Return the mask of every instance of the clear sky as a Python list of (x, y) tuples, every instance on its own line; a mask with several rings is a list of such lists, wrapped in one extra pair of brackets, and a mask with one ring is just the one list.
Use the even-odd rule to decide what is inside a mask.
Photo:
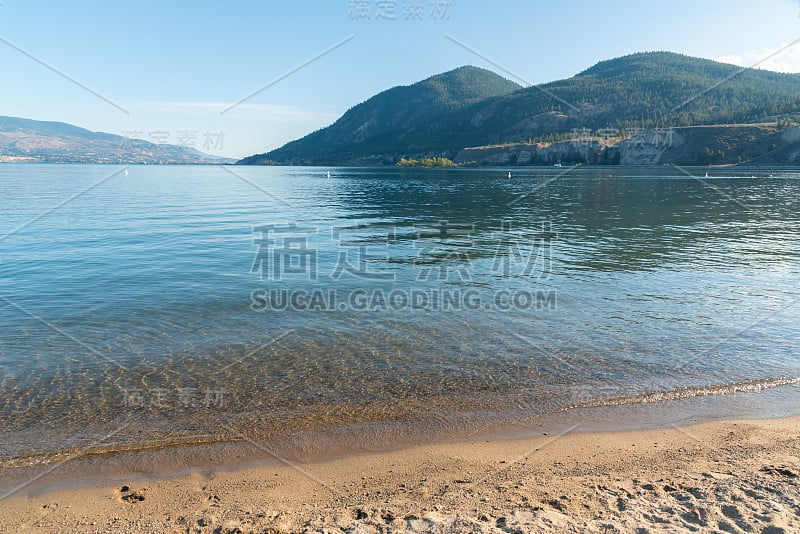
[[(623, 1), (453, 0), (270, 0), (236, 1), (143, 0), (120, 2), (89, 0), (1, 0), (0, 5), (0, 115), (67, 122), (93, 130), (188, 145), (233, 158), (269, 150), (330, 123), (350, 107), (391, 86), (410, 83), (468, 63), (498, 71), (496, 67), (445, 37), (451, 36), (532, 84), (569, 77), (601, 60), (639, 51), (666, 50), (749, 65), (800, 38), (800, 0), (721, 0)], [(800, 73), (800, 43), (769, 60), (762, 66)], [(275, 83), (227, 113), (223, 110), (352, 36), (350, 40)]]

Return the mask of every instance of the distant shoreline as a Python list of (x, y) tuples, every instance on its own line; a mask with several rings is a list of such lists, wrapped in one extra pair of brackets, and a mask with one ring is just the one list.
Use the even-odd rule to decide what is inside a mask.
[[(462, 165), (450, 167), (426, 167), (422, 166), (400, 167), (389, 165), (343, 165), (335, 164), (327, 165), (323, 164), (305, 165), (271, 165), (224, 163), (93, 163), (71, 162), (47, 162), (24, 158), (19, 160), (10, 161), (0, 158), (0, 166), (7, 165), (53, 165), (86, 166), (104, 166), (181, 167), (215, 167), (219, 166), (245, 168), (289, 168), (296, 169), (300, 168), (319, 169), (395, 169), (409, 171), (425, 170), (430, 171), (473, 171), (498, 170), (516, 172), (531, 170), (559, 170), (575, 169), (598, 170), (642, 169), (668, 169), (674, 166), (666, 164), (640, 165), (614, 165), (592, 164), (564, 165), (559, 167), (551, 165), (504, 165), (470, 166)], [(800, 171), (800, 165), (774, 165), (751, 163), (708, 165), (674, 165), (683, 169), (755, 169), (789, 171)]]

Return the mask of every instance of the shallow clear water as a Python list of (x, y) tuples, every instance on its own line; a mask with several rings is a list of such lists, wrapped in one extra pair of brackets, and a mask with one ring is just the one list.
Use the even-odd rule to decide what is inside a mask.
[(107, 166), (1, 165), (0, 174), (0, 454), (8, 457), (98, 443), (115, 446), (156, 440), (273, 439), (294, 431), (404, 422), (455, 433), (468, 421), (501, 422), (583, 405), (626, 404), (710, 393), (732, 393), (775, 386), (800, 376), (800, 172), (711, 170), (711, 179), (693, 179), (674, 169), (514, 169), (510, 180), (505, 170), (329, 169), (303, 168), (131, 167), (126, 174)]

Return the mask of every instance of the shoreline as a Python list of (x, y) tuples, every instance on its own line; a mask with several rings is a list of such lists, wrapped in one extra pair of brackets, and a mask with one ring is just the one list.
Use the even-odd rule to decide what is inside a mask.
[(2, 500), (0, 523), (12, 531), (47, 532), (275, 532), (442, 532), (512, 532), (543, 531), (636, 532), (635, 528), (671, 528), (677, 532), (715, 528), (730, 532), (792, 532), (800, 529), (800, 416), (778, 419), (717, 420), (688, 426), (612, 431), (583, 431), (573, 425), (557, 433), (513, 439), (484, 437), (297, 463), (272, 459), (269, 464), (231, 469), (207, 469), (174, 476), (154, 478), (132, 471), (115, 486), (100, 480), (92, 487), (53, 490), (29, 497), (23, 492)]
[[(107, 442), (102, 439), (84, 445), (3, 457), (0, 463), (0, 498), (23, 483), (29, 495), (38, 495), (62, 489), (78, 489), (95, 486), (99, 483), (123, 483), (133, 473), (141, 474), (141, 480), (167, 479), (198, 472), (233, 471), (254, 467), (269, 467), (281, 459), (301, 463), (315, 463), (377, 453), (388, 453), (429, 445), (444, 446), (478, 440), (518, 440), (558, 434), (572, 430), (587, 433), (658, 430), (703, 423), (745, 420), (777, 419), (800, 416), (796, 390), (800, 388), (799, 378), (788, 379), (758, 380), (715, 386), (676, 389), (659, 393), (609, 397), (537, 414), (506, 412), (475, 412), (453, 413), (431, 419), (386, 420), (366, 421), (259, 436), (257, 430), (234, 420), (221, 424), (216, 435), (196, 435), (135, 442)], [(41, 471), (49, 475), (39, 479)], [(265, 459), (264, 450), (272, 454)]]
[[(374, 420), (264, 434), (247, 426), (254, 421), (249, 414), (241, 421), (232, 420), (220, 424), (215, 435), (184, 436), (135, 442), (97, 440), (84, 445), (5, 456), (0, 463), (0, 499), (23, 482), (29, 495), (38, 495), (62, 489), (79, 489), (104, 483), (123, 483), (130, 473), (139, 473), (142, 480), (169, 479), (197, 472), (234, 471), (255, 467), (270, 467), (281, 459), (301, 463), (316, 463), (378, 453), (391, 453), (424, 446), (445, 446), (478, 440), (499, 441), (529, 439), (571, 431), (599, 434), (633, 431), (648, 431), (728, 421), (784, 419), (800, 416), (800, 404), (797, 397), (800, 378), (765, 381), (759, 380), (725, 385), (671, 390), (665, 392), (598, 399), (537, 414), (522, 412), (457, 412), (429, 419)], [(264, 458), (263, 449), (269, 450), (273, 457)], [(39, 480), (41, 471), (48, 474)], [(33, 476), (35, 483), (26, 483)]]
[(58, 532), (322, 532), (434, 532), (449, 529), (458, 532), (549, 531), (634, 532), (636, 528), (671, 527), (677, 531), (708, 528), (777, 533), (800, 529), (800, 416), (785, 419), (722, 421), (669, 429), (587, 433), (568, 432), (551, 436), (511, 440), (488, 440), (430, 445), (303, 464), (263, 466), (232, 471), (202, 473), (114, 486), (55, 491), (30, 498), (18, 495), (5, 500), (0, 510), (0, 523), (11, 531)]

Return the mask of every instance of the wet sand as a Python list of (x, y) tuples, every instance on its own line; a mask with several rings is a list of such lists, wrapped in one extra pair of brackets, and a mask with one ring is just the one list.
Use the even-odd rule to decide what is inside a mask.
[(426, 532), (754, 532), (769, 534), (800, 532), (800, 417), (781, 419), (709, 422), (693, 426), (618, 432), (581, 433), (576, 430), (532, 438), (435, 444), (303, 464), (282, 464), (143, 481), (140, 476), (123, 485), (55, 491), (30, 497), (23, 491), (0, 501), (0, 524), (3, 532), (135, 533)]

